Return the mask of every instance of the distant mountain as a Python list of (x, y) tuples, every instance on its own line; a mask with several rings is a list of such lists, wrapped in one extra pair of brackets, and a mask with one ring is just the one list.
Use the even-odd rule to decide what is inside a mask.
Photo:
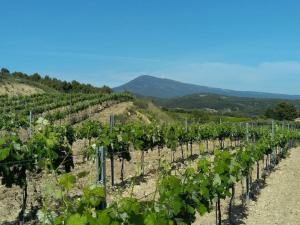
[(262, 98), (285, 99), (300, 99), (300, 95), (291, 95), (271, 93), (260, 92), (248, 91), (237, 91), (225, 89), (209, 87), (205, 86), (184, 83), (172, 80), (171, 79), (159, 78), (147, 75), (142, 75), (125, 84), (113, 89), (118, 92), (125, 91), (129, 91), (138, 95), (152, 97), (161, 98), (165, 99), (184, 96), (199, 93), (209, 93), (222, 95), (229, 96), (243, 97), (256, 98)]

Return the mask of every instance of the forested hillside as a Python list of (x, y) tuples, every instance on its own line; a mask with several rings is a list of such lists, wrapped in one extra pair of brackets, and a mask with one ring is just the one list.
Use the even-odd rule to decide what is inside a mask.
[(251, 98), (228, 96), (212, 94), (195, 94), (191, 95), (169, 99), (155, 99), (154, 101), (161, 106), (170, 109), (184, 109), (188, 110), (197, 109), (206, 109), (215, 110), (222, 113), (243, 114), (241, 115), (253, 116), (264, 115), (268, 109), (272, 108), (281, 102), (289, 102), (295, 105), (299, 110), (300, 106), (300, 101), (298, 100), (267, 99), (257, 98)]

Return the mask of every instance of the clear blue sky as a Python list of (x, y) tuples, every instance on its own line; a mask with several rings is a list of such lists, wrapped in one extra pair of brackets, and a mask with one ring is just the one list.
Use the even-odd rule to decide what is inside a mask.
[(28, 73), (37, 72), (68, 80), (74, 79), (99, 86), (103, 84), (114, 86), (121, 84), (141, 74), (148, 74), (198, 84), (241, 90), (252, 90), (296, 94), (300, 94), (300, 2), (288, 0), (209, 0), (205, 1), (199, 0), (121, 0), (117, 1), (75, 0), (53, 0), (49, 1), (33, 0), (20, 1), (14, 0), (2, 0), (0, 4), (1, 8), (0, 33), (0, 67), (6, 67), (12, 71), (22, 71)]

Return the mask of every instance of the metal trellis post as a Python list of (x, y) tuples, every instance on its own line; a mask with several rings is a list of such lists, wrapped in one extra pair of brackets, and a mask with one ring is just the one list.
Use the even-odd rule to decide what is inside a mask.
[[(114, 149), (112, 147), (110, 150), (111, 169), (111, 185), (114, 186), (114, 151), (113, 153)], [(115, 115), (111, 114), (109, 119), (110, 127), (110, 134), (112, 133), (114, 124), (114, 116)]]
[(101, 206), (103, 208), (107, 207), (106, 206), (106, 174), (105, 153), (105, 149), (103, 146), (96, 148), (96, 184), (102, 186), (104, 191), (104, 200)]
[(246, 126), (246, 140), (248, 144), (249, 141), (249, 124), (247, 121)]
[(29, 114), (29, 136), (31, 139), (32, 135), (32, 111), (30, 111)]
[[(271, 135), (272, 141), (274, 141), (275, 135), (275, 123), (273, 119), (272, 121), (272, 134)], [(272, 149), (272, 159), (273, 163), (272, 161), (273, 165), (275, 165), (275, 161), (276, 155), (274, 155), (274, 149)]]

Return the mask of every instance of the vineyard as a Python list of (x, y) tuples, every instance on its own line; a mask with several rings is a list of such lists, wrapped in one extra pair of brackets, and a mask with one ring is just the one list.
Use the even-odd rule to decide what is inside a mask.
[[(300, 138), (300, 134), (293, 124), (266, 121), (258, 124), (254, 121), (243, 123), (209, 123), (201, 124), (190, 121), (167, 123), (136, 121), (118, 121), (111, 115), (109, 124), (88, 120), (92, 115), (114, 104), (133, 100), (132, 96), (126, 93), (94, 94), (59, 94), (37, 94), (32, 96), (16, 97), (1, 96), (0, 111), (0, 177), (6, 192), (18, 190), (21, 197), (18, 211), (14, 222), (22, 224), (64, 224), (71, 225), (100, 224), (107, 225), (114, 224), (179, 225), (201, 223), (201, 218), (210, 213), (215, 212), (215, 224), (223, 224), (224, 213), (228, 214), (229, 223), (234, 224), (234, 209), (236, 195), (240, 192), (242, 204), (246, 205), (258, 189), (258, 183), (269, 175), (280, 161), (288, 155), (290, 149), (296, 146)], [(241, 192), (237, 187), (241, 182), (242, 186)]]
[[(127, 94), (118, 94), (112, 93), (114, 94), (39, 94), (31, 96), (13, 97), (4, 96), (0, 97), (1, 102), (0, 107), (1, 116), (0, 121), (0, 129), (5, 130), (10, 130), (14, 128), (30, 128), (30, 121), (27, 117), (31, 114), (34, 115), (37, 119), (41, 116), (46, 119), (51, 123), (62, 120), (69, 116), (69, 123), (72, 125), (88, 118), (89, 114), (97, 112), (113, 103), (129, 100), (133, 97)], [(90, 108), (89, 112), (79, 116), (78, 113)], [(95, 109), (90, 109), (94, 106), (102, 106)]]

